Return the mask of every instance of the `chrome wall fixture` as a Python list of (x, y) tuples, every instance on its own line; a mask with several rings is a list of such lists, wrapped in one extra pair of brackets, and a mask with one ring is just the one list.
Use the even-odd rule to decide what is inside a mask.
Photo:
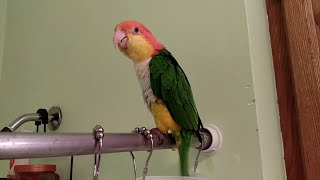
[(47, 113), (45, 109), (40, 109), (43, 110), (46, 112), (47, 117), (43, 117), (44, 115), (38, 112), (36, 113), (31, 113), (25, 114), (21, 116), (16, 119), (10, 124), (2, 129), (1, 132), (13, 132), (17, 129), (23, 124), (30, 121), (36, 121), (41, 123), (42, 119), (45, 118), (48, 120), (49, 127), (53, 130), (56, 130), (60, 126), (62, 119), (62, 113), (60, 108), (56, 106), (52, 106)]

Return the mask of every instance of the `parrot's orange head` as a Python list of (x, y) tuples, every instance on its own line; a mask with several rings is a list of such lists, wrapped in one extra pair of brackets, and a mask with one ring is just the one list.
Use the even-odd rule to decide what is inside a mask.
[(119, 48), (119, 50), (131, 59), (132, 59), (134, 63), (139, 63), (144, 61), (152, 57), (157, 54), (161, 50), (165, 47), (158, 42), (151, 32), (142, 24), (136, 21), (125, 21), (118, 24), (115, 28), (115, 33), (113, 39), (114, 46)]

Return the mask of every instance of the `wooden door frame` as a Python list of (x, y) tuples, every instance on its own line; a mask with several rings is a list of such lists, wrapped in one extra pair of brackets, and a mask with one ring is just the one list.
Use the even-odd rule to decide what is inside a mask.
[(284, 155), (286, 167), (287, 180), (320, 180), (320, 55), (319, 50), (320, 32), (319, 28), (320, 18), (320, 0), (266, 0), (273, 59), (279, 107), (281, 125), (284, 148)]

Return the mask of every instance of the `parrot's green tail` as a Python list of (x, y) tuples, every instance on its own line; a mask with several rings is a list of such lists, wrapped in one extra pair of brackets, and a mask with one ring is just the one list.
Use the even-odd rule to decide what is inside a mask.
[(180, 136), (181, 136), (181, 144), (179, 148), (180, 164), (181, 176), (189, 176), (189, 153), (191, 140), (192, 134), (192, 132), (188, 132), (184, 131)]

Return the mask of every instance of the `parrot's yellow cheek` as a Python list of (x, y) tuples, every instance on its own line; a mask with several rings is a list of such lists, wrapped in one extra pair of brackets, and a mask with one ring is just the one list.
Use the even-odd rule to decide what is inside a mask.
[(133, 63), (139, 63), (144, 61), (151, 57), (154, 51), (154, 49), (150, 43), (143, 37), (139, 35), (128, 34), (127, 48), (125, 49), (121, 49), (119, 50), (135, 62)]

